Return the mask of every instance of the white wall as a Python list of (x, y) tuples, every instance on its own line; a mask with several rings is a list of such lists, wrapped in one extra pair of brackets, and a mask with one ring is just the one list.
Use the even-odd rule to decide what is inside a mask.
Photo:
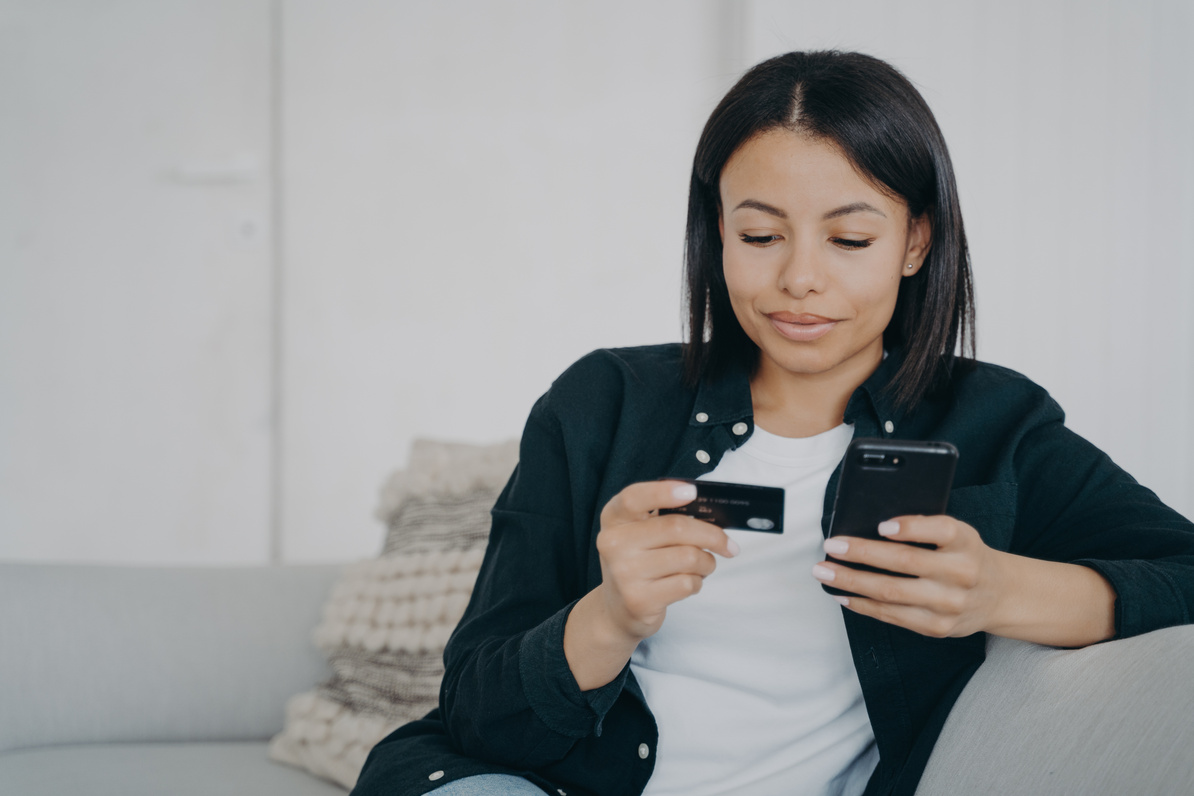
[(1070, 423), (1178, 509), (1194, 515), (1194, 426), (1185, 414), (1194, 396), (1194, 161), (1186, 141), (1194, 124), (1194, 13), (1183, 3), (779, 2), (396, 3), (295, 0), (76, 3), (0, 0), (0, 558), (191, 562), (344, 560), (375, 553), (382, 531), (371, 515), (378, 486), (416, 436), (485, 441), (517, 435), (531, 402), (569, 362), (592, 348), (679, 339), (679, 280), (686, 186), (693, 147), (707, 113), (743, 68), (770, 54), (807, 46), (861, 49), (891, 60), (918, 84), (942, 123), (958, 172), (979, 290), (979, 356), (1021, 370), (1049, 388), (1069, 412)]
[(0, 4), (0, 558), (144, 562), (216, 562), (264, 560), (269, 544), (271, 267), (268, 165), (270, 158), (269, 6), (265, 0), (76, 3), (7, 1)]
[(286, 557), (297, 560), (368, 554), (380, 543), (380, 528), (370, 517), (380, 478), (403, 461), (412, 437), (491, 441), (518, 435), (533, 401), (569, 363), (596, 347), (670, 341), (680, 337), (680, 269), (690, 158), (706, 114), (733, 79), (720, 46), (718, 6), (681, 0), (643, 4), (635, 0), (578, 4), (541, 0), (519, 3), (353, 3), (289, 2), (285, 11), (285, 307), (283, 511)]

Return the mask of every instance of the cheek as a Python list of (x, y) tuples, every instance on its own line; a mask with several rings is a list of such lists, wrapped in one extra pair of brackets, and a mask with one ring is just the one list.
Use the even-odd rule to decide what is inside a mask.
[(729, 295), (736, 309), (740, 303), (749, 302), (752, 297), (757, 294), (760, 288), (759, 281), (759, 270), (751, 268), (740, 259), (727, 254), (723, 254), (723, 273)]
[(854, 278), (844, 279), (839, 283), (860, 317), (864, 316), (875, 323), (885, 326), (892, 316), (897, 298), (901, 279), (899, 273), (883, 267), (878, 273), (859, 274)]
[(749, 275), (739, 262), (727, 254), (722, 254), (721, 261), (721, 272), (726, 280), (726, 290), (730, 296), (730, 300), (737, 311), (738, 304), (749, 291), (746, 285)]
[(749, 338), (758, 344), (758, 335), (755, 329), (758, 320), (754, 311), (754, 301), (766, 290), (767, 275), (756, 264), (748, 263), (723, 255), (723, 273), (732, 310), (740, 325)]

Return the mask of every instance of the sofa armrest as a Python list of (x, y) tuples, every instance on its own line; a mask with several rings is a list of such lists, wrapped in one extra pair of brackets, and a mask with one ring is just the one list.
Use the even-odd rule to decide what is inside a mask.
[(285, 700), (329, 675), (326, 659), (310, 641), (323, 604), (342, 567), (331, 565), (306, 566), (174, 568), (5, 563), (0, 564), (0, 751), (41, 745), (84, 742), (265, 739), (282, 728)]
[(956, 794), (1159, 794), (1194, 793), (1194, 722), (1194, 626), (1180, 626), (1071, 651), (1000, 638), (989, 639), (987, 660), (968, 684), (947, 719), (917, 791), (917, 796), (952, 796)]

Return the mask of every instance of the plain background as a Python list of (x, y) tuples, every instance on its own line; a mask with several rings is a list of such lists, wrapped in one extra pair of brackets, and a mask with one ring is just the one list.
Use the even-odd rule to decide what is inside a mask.
[(378, 488), (417, 437), (489, 443), (517, 435), (533, 401), (569, 363), (593, 348), (680, 340), (680, 275), (687, 179), (699, 130), (718, 99), (750, 64), (786, 50), (834, 47), (870, 52), (900, 67), (927, 97), (951, 147), (971, 244), (978, 299), (979, 358), (1017, 369), (1048, 388), (1068, 412), (1068, 423), (1185, 515), (1194, 514), (1194, 93), (1194, 9), (1183, 1), (811, 2), (804, 1), (414, 2), (284, 0), (0, 0), (0, 559), (149, 563), (251, 563), (349, 560), (377, 553), (383, 529), (372, 516)]

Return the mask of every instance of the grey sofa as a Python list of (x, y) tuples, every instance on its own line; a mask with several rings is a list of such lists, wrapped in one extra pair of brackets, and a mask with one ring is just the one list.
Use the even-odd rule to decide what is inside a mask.
[(344, 796), (344, 789), (267, 759), (267, 740), (282, 727), (285, 701), (330, 674), (324, 657), (309, 639), (340, 568), (332, 566), (214, 568), (145, 568), (60, 565), (0, 564), (0, 795), (85, 794), (92, 796), (287, 794), (294, 796)]
[[(266, 759), (267, 739), (282, 728), (284, 702), (329, 674), (309, 637), (340, 568), (333, 566), (215, 568), (141, 568), (64, 565), (0, 564), (0, 794), (178, 795), (269, 794), (344, 796), (341, 788)], [(994, 638), (988, 660), (961, 696), (932, 755), (918, 794), (925, 796), (968, 794), (1194, 794), (1194, 627), (1180, 627), (1079, 650), (1058, 650)]]

